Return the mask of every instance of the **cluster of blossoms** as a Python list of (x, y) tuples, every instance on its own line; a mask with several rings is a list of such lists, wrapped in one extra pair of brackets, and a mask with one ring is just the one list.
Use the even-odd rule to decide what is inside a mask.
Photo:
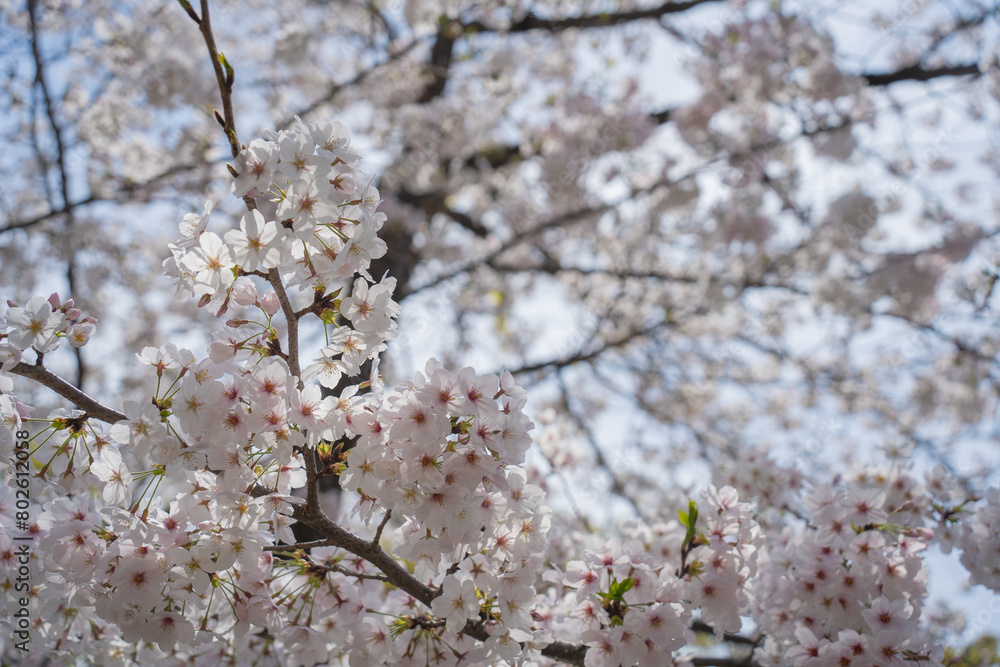
[(588, 550), (583, 560), (570, 560), (561, 574), (548, 577), (565, 592), (556, 607), (566, 610), (564, 620), (555, 624), (553, 631), (570, 631), (588, 645), (587, 667), (616, 667), (621, 664), (651, 667), (670, 663), (672, 653), (693, 641), (692, 612), (699, 609), (701, 621), (710, 625), (720, 639), (726, 631), (737, 632), (741, 626), (740, 616), (749, 613), (761, 530), (752, 516), (752, 504), (740, 501), (734, 488), (710, 486), (703, 494), (702, 513), (693, 501), (677, 521), (632, 526), (623, 542), (607, 542), (597, 550)]
[[(206, 229), (212, 209), (209, 204), (202, 216), (191, 214), (181, 222), (181, 237), (170, 246), (172, 257), (163, 264), (167, 274), (175, 278), (178, 297), (198, 296), (200, 305), (212, 305), (221, 315), (232, 301), (241, 306), (258, 306), (268, 318), (280, 307), (279, 296), (273, 292), (258, 300), (253, 281), (238, 277), (258, 276), (266, 278), (277, 270), (283, 285), (314, 295), (310, 311), (328, 320), (336, 309), (352, 326), (341, 326), (328, 333), (329, 343), (320, 360), (303, 379), (318, 375), (325, 386), (334, 387), (343, 374), (356, 375), (363, 360), (376, 356), (395, 332), (396, 305), (390, 298), (396, 281), (386, 278), (374, 285), (368, 270), (372, 261), (386, 254), (386, 244), (376, 235), (386, 218), (376, 210), (380, 202), (378, 190), (361, 182), (354, 166), (359, 158), (350, 148), (349, 135), (339, 122), (322, 125), (297, 125), (292, 131), (278, 133), (269, 140), (256, 139), (235, 160), (240, 171), (232, 187), (235, 194), (252, 201), (253, 209), (244, 214), (237, 229), (230, 230), (222, 237)], [(336, 299), (344, 282), (357, 275), (350, 297), (340, 303)]]
[[(22, 307), (8, 300), (8, 310), (0, 321), (0, 327), (5, 331), (0, 336), (0, 361), (3, 371), (8, 371), (20, 362), (24, 351), (31, 350), (43, 355), (58, 348), (64, 339), (76, 348), (84, 346), (96, 330), (97, 319), (91, 316), (84, 316), (80, 309), (75, 308), (72, 298), (61, 304), (58, 294), (52, 294), (48, 299), (38, 296), (32, 298)], [(13, 391), (11, 385), (0, 385), (0, 390), (7, 392)]]
[(23, 353), (32, 349), (39, 357), (58, 348), (65, 339), (72, 347), (79, 348), (85, 345), (96, 330), (97, 319), (91, 316), (85, 316), (80, 309), (76, 308), (72, 299), (62, 302), (57, 294), (52, 294), (49, 298), (33, 297), (22, 307), (8, 300), (8, 310), (0, 321), (0, 415), (4, 428), (0, 430), (0, 454), (6, 462), (11, 460), (13, 454), (14, 434), (22, 428), (22, 420), (30, 416), (30, 408), (19, 401), (13, 393), (13, 382), (7, 373), (21, 362)]
[[(238, 156), (234, 192), (250, 206), (236, 228), (220, 234), (208, 230), (212, 209), (185, 218), (165, 266), (179, 293), (230, 316), (204, 358), (170, 344), (145, 349), (138, 359), (155, 371), (156, 387), (147, 403), (125, 402), (123, 415), (91, 402), (35, 420), (10, 391), (10, 377), (25, 350), (35, 349), (36, 369), (63, 338), (83, 345), (95, 322), (58, 298), (35, 299), (6, 313), (0, 391), (4, 452), (29, 427), (38, 512), (23, 528), (40, 546), (32, 555), (33, 632), (45, 655), (73, 664), (83, 656), (97, 664), (126, 664), (148, 658), (159, 664), (283, 664), (418, 665), (538, 664), (557, 655), (593, 667), (664, 665), (706, 627), (722, 640), (750, 615), (766, 640), (754, 654), (760, 662), (783, 665), (937, 664), (941, 654), (921, 636), (918, 626), (926, 579), (921, 556), (932, 534), (921, 526), (932, 514), (932, 496), (900, 466), (864, 472), (847, 489), (819, 484), (805, 498), (801, 530), (776, 514), (789, 510), (802, 478), (792, 467), (777, 470), (764, 452), (746, 452), (739, 465), (720, 465), (717, 477), (735, 486), (712, 486), (675, 521), (637, 524), (624, 530), (625, 541), (590, 545), (581, 558), (563, 558), (576, 535), (551, 531), (551, 513), (524, 466), (532, 425), (523, 412), (527, 397), (509, 372), (479, 376), (470, 367), (453, 374), (434, 360), (405, 387), (361, 394), (362, 381), (325, 395), (378, 356), (395, 333), (394, 280), (370, 277), (371, 260), (385, 254), (378, 191), (361, 180), (347, 134), (339, 124), (302, 125), (254, 142)], [(996, 588), (997, 491), (956, 538), (976, 580)], [(15, 493), (1, 488), (0, 588), (13, 589), (19, 568), (12, 540)], [(334, 522), (318, 503), (319, 481), (333, 475), (358, 502)], [(299, 369), (297, 326), (307, 316), (322, 321), (326, 338), (312, 364)], [(292, 528), (298, 523), (319, 531), (320, 539), (304, 538)], [(761, 497), (763, 512), (739, 498)], [(275, 317), (285, 317), (286, 346)], [(377, 522), (372, 539), (357, 537)]]
[(478, 619), (483, 605), (491, 639), (486, 643), (484, 660), (511, 659), (522, 652), (518, 642), (533, 641), (531, 610), (535, 596), (534, 580), (543, 563), (550, 512), (542, 503), (542, 489), (527, 483), (522, 464), (531, 439), (526, 432), (533, 426), (522, 411), (527, 396), (508, 373), (478, 377), (470, 367), (453, 374), (432, 360), (412, 384), (387, 394), (381, 408), (352, 415), (349, 426), (361, 436), (348, 455), (341, 481), (343, 488), (359, 492), (358, 510), (367, 520), (375, 510), (391, 511), (393, 517), (404, 519), (395, 553), (415, 564), (417, 576), (441, 582), (443, 594), (433, 601), (432, 611), (445, 620), (449, 633), (461, 631), (468, 620)]
[[(743, 498), (753, 498), (757, 504), (758, 521), (764, 524), (778, 510), (788, 505), (801, 489), (803, 480), (802, 475), (795, 467), (782, 465), (769, 456), (767, 450), (759, 447), (747, 447), (731, 452), (731, 457), (720, 459), (713, 467), (713, 478), (717, 485), (733, 486)], [(760, 516), (767, 509), (767, 517)]]
[(985, 496), (985, 502), (964, 525), (958, 543), (962, 551), (961, 561), (971, 574), (970, 581), (975, 584), (981, 584), (1000, 594), (1000, 488), (993, 487), (987, 490)]
[(942, 658), (918, 625), (928, 577), (921, 557), (933, 534), (922, 526), (931, 499), (904, 467), (897, 465), (881, 470), (868, 469), (847, 489), (826, 483), (818, 486), (803, 498), (808, 525), (800, 531), (789, 525), (763, 551), (758, 589), (768, 590), (768, 595), (757, 599), (753, 616), (768, 639), (756, 653), (762, 664), (787, 665), (874, 665), (935, 664)]
[[(42, 511), (26, 527), (39, 541), (32, 598), (41, 604), (34, 629), (51, 655), (84, 656), (109, 665), (131, 644), (143, 641), (154, 656), (212, 655), (219, 636), (244, 638), (251, 627), (265, 628), (294, 656), (310, 623), (290, 601), (284, 617), (276, 606), (287, 599), (276, 571), (299, 567), (287, 558), (276, 569), (270, 547), (297, 542), (292, 530), (294, 508), (303, 502), (290, 494), (307, 483), (304, 451), (313, 455), (315, 445), (354, 436), (349, 426), (354, 386), (338, 399), (323, 396), (319, 384), (302, 382), (310, 376), (331, 387), (344, 375), (357, 375), (363, 362), (376, 356), (395, 333), (391, 279), (370, 285), (369, 262), (386, 252), (376, 233), (383, 223), (377, 190), (362, 184), (346, 130), (337, 123), (297, 127), (252, 143), (236, 162), (243, 172), (233, 189), (255, 203), (236, 228), (220, 236), (208, 229), (212, 208), (185, 218), (164, 269), (176, 280), (178, 296), (194, 296), (220, 314), (239, 308), (203, 358), (169, 344), (144, 350), (139, 360), (155, 369), (158, 387), (148, 403), (126, 402), (121, 420), (107, 427), (80, 411), (58, 411), (45, 420), (33, 420), (31, 452), (42, 487), (34, 492)], [(53, 296), (7, 310), (3, 371), (14, 369), (26, 348), (37, 352), (37, 363), (65, 337), (74, 345), (86, 343), (95, 322)], [(282, 349), (273, 317), (283, 310), (290, 329), (302, 316), (315, 315), (324, 322), (328, 339), (313, 365), (297, 378), (298, 358)], [(4, 442), (8, 445), (30, 411), (10, 394), (11, 378), (3, 375)], [(5, 587), (15, 582), (17, 564), (8, 534), (2, 540)], [(308, 293), (310, 302), (296, 313), (286, 287)], [(5, 526), (13, 532), (13, 497), (6, 493), (3, 501)], [(268, 650), (268, 643), (257, 639), (243, 643), (244, 650)], [(233, 656), (242, 650), (238, 641), (226, 649)]]

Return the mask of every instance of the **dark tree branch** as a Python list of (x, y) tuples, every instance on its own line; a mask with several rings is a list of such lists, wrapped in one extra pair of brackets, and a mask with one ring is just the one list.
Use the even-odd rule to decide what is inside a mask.
[(29, 219), (23, 220), (12, 220), (4, 227), (0, 229), (0, 234), (18, 229), (30, 227), (50, 219), (66, 214), (69, 209), (76, 209), (94, 203), (115, 201), (120, 202), (127, 201), (126, 197), (134, 193), (143, 191), (170, 176), (192, 170), (200, 166), (196, 164), (179, 164), (171, 167), (145, 181), (138, 183), (127, 182), (122, 184), (118, 191), (107, 196), (101, 196), (93, 194), (76, 201), (72, 201), (66, 206), (55, 208)]
[[(300, 550), (307, 551), (313, 548), (329, 546), (334, 546), (330, 539), (321, 539), (307, 542), (299, 542), (290, 545), (286, 544), (267, 545), (261, 548), (266, 552), (291, 553)], [(268, 489), (262, 489), (261, 493), (266, 494), (272, 492)]]
[[(583, 223), (616, 208), (620, 202), (616, 202), (593, 207), (583, 207), (563, 213), (516, 233), (502, 243), (500, 247), (483, 257), (468, 262), (431, 280), (427, 283), (411, 290), (402, 289), (399, 299), (417, 292), (427, 290), (458, 276), (471, 271), (485, 264), (489, 264), (509, 250), (549, 229)], [(648, 187), (633, 190), (628, 199), (633, 199), (642, 194), (647, 194), (660, 187), (672, 185), (684, 178), (669, 182), (658, 182)]]
[(689, 284), (697, 284), (698, 278), (682, 275), (671, 275), (658, 271), (634, 269), (619, 269), (587, 268), (547, 263), (541, 265), (521, 266), (492, 262), (488, 265), (499, 273), (515, 273), (538, 272), (550, 274), (568, 273), (583, 276), (604, 276), (623, 279), (657, 280), (667, 282), (675, 282)]
[(324, 95), (307, 106), (299, 110), (296, 114), (277, 123), (278, 129), (288, 129), (295, 121), (295, 117), (305, 117), (315, 111), (324, 104), (330, 103), (343, 90), (361, 83), (379, 69), (399, 59), (408, 53), (419, 44), (420, 40), (414, 40), (402, 48), (390, 54), (385, 60), (374, 65), (367, 69), (360, 72), (352, 78), (344, 82), (332, 84), (328, 87)]
[(710, 657), (695, 657), (690, 659), (690, 663), (696, 667), (757, 667), (757, 663), (753, 662), (752, 655), (745, 658), (727, 657), (720, 657), (716, 658)]
[(72, 209), (91, 203), (98, 201), (102, 201), (104, 199), (93, 195), (91, 195), (83, 199), (77, 201), (71, 202), (67, 205), (57, 208), (53, 208), (45, 213), (26, 220), (16, 221), (12, 220), (4, 227), (0, 229), (0, 234), (18, 229), (23, 229), (40, 223), (55, 217), (66, 215)]
[(614, 340), (608, 341), (589, 351), (580, 351), (574, 354), (556, 359), (552, 359), (523, 366), (510, 370), (512, 375), (521, 375), (536, 372), (547, 368), (558, 369), (564, 368), (577, 363), (590, 361), (613, 349), (620, 349), (635, 340), (651, 334), (662, 328), (673, 324), (669, 319), (636, 331), (629, 332)]
[[(918, 64), (891, 72), (881, 73), (866, 73), (861, 75), (871, 87), (880, 87), (903, 81), (923, 81), (952, 76), (982, 75), (982, 71), (976, 63), (927, 69)], [(518, 145), (492, 145), (465, 159), (464, 164), (470, 168), (478, 168), (482, 160), (488, 163), (494, 170), (511, 163), (516, 163), (527, 159)], [(668, 108), (662, 110), (648, 113), (649, 120), (656, 125), (662, 125), (670, 122), (676, 109)], [(842, 129), (843, 123), (835, 126), (818, 128), (805, 134), (817, 134), (824, 131)]]
[[(347, 551), (368, 561), (385, 575), (385, 581), (405, 592), (428, 608), (440, 592), (419, 581), (407, 569), (388, 554), (376, 543), (360, 538), (329, 519), (319, 507), (306, 503), (295, 508), (293, 515), (295, 519), (308, 525), (324, 536), (330, 545)], [(563, 642), (554, 642), (542, 650), (542, 654), (550, 658), (582, 667), (587, 647)], [(470, 621), (464, 629), (465, 633), (481, 641), (485, 641), (490, 637), (480, 623)], [(254, 489), (255, 494), (269, 493), (267, 489)]]
[[(752, 646), (758, 645), (759, 641), (742, 635), (726, 632), (723, 636), (723, 640), (727, 642)], [(700, 620), (697, 620), (692, 623), (691, 628), (695, 633), (710, 634), (714, 634), (715, 630), (708, 624)]]
[(645, 520), (646, 514), (642, 510), (640, 505), (630, 494), (606, 458), (595, 437), (591, 428), (586, 424), (581, 416), (570, 406), (570, 393), (563, 378), (561, 373), (557, 373), (556, 378), (560, 388), (562, 403), (574, 424), (583, 432), (594, 455), (598, 467), (606, 471), (611, 480), (611, 492), (628, 502), (637, 516)]
[(9, 372), (32, 380), (51, 389), (81, 409), (89, 416), (111, 424), (127, 419), (126, 415), (105, 406), (42, 366), (28, 364), (21, 362), (12, 368)]
[(542, 30), (555, 33), (571, 29), (584, 29), (614, 26), (641, 20), (659, 19), (666, 15), (683, 12), (703, 4), (720, 0), (690, 0), (683, 2), (668, 2), (652, 8), (610, 13), (591, 14), (574, 17), (550, 19), (540, 18), (529, 12), (518, 22), (505, 29), (492, 28), (477, 22), (466, 25), (470, 29), (479, 32), (494, 32), (517, 33), (535, 30)]
[(918, 64), (887, 73), (871, 73), (862, 75), (870, 86), (883, 86), (902, 81), (926, 81), (943, 77), (972, 75), (979, 76), (982, 72), (977, 63), (957, 65), (928, 69)]
[(480, 222), (463, 213), (456, 211), (445, 204), (446, 198), (444, 194), (436, 192), (426, 193), (414, 193), (404, 188), (395, 194), (398, 201), (420, 209), (429, 217), (437, 213), (446, 215), (464, 228), (481, 237), (486, 237), (490, 233)]
[(965, 31), (982, 25), (988, 19), (997, 16), (1000, 11), (1000, 4), (987, 8), (986, 11), (972, 17), (959, 20), (950, 28), (941, 32), (939, 36), (933, 40), (926, 52), (928, 54), (937, 51), (940, 46), (956, 36), (961, 34)]
[(234, 80), (234, 72), (216, 46), (211, 24), (208, 0), (201, 0), (202, 15), (200, 20), (196, 20), (208, 50), (222, 98), (224, 123), (223, 128), (230, 146), (232, 157), (236, 158), (240, 151), (240, 147), (236, 131), (232, 101), (232, 92)]
[(453, 49), (458, 38), (462, 33), (462, 25), (454, 21), (442, 21), (439, 28), (431, 53), (431, 59), (425, 70), (430, 79), (421, 95), (416, 102), (420, 104), (426, 104), (442, 94), (446, 85), (453, 56)]
[[(41, 50), (36, 16), (37, 0), (28, 0), (27, 6), (31, 35), (31, 47), (35, 65), (35, 84), (41, 92), (46, 116), (56, 145), (56, 164), (59, 180), (60, 195), (64, 214), (64, 234), (70, 239), (75, 221), (74, 206), (69, 197), (69, 181), (66, 157), (67, 153), (62, 127), (58, 121), (52, 96), (46, 81), (44, 63)], [(68, 292), (72, 297), (76, 292), (76, 254), (73, 244), (69, 243), (66, 250), (66, 276)], [(87, 371), (81, 349), (74, 347), (73, 351), (76, 362), (76, 385), (82, 387)], [(50, 207), (55, 209), (56, 205), (49, 192)], [(47, 172), (42, 176), (47, 178)]]
[[(235, 78), (234, 70), (224, 55), (217, 49), (211, 24), (208, 0), (201, 0), (201, 6), (202, 14), (200, 18), (195, 13), (188, 0), (180, 0), (181, 5), (198, 26), (202, 35), (210, 56), (221, 96), (223, 108), (223, 114), (215, 110), (216, 119), (220, 122), (230, 147), (231, 156), (235, 159), (239, 154), (241, 149), (235, 125), (232, 101), (232, 91)], [(256, 210), (256, 203), (252, 196), (244, 195), (243, 200), (248, 210)]]

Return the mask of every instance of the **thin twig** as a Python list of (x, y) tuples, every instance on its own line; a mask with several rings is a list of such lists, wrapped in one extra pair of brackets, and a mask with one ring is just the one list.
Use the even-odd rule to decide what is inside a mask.
[[(221, 123), (230, 147), (231, 154), (234, 159), (239, 155), (241, 149), (236, 129), (232, 101), (232, 92), (235, 75), (233, 68), (223, 54), (218, 51), (212, 30), (208, 0), (201, 0), (202, 16), (199, 18), (187, 0), (179, 0), (181, 5), (198, 26), (202, 34), (212, 62), (222, 101), (223, 112), (220, 116), (216, 110), (216, 117)], [(253, 197), (246, 195), (242, 198), (248, 210), (255, 210), (257, 206)]]
[[(289, 545), (285, 544), (277, 545), (268, 545), (263, 547), (263, 550), (269, 552), (288, 553), (292, 553), (296, 551), (328, 546), (335, 546), (332, 540), (324, 539), (307, 542), (302, 542)], [(261, 490), (266, 494), (272, 491), (261, 486)]]
[(231, 149), (232, 157), (236, 158), (240, 151), (240, 147), (237, 136), (232, 103), (232, 90), (234, 79), (234, 72), (217, 49), (211, 24), (208, 0), (201, 0), (202, 15), (198, 24), (209, 52), (220, 91), (223, 105), (224, 130)]
[(391, 509), (386, 511), (386, 512), (381, 522), (377, 528), (376, 532), (371, 542), (373, 548), (380, 546), (381, 537), (384, 529), (391, 517)]
[(340, 565), (334, 565), (327, 568), (341, 574), (359, 579), (370, 580), (375, 580), (383, 582), (389, 582), (385, 574), (370, 574), (362, 573), (350, 570)]
[[(61, 126), (57, 119), (53, 99), (46, 81), (44, 62), (41, 52), (36, 15), (37, 0), (28, 0), (27, 6), (31, 33), (31, 48), (36, 67), (35, 84), (41, 92), (46, 116), (52, 132), (56, 148), (56, 164), (59, 180), (59, 187), (64, 213), (64, 238), (71, 239), (72, 231), (75, 222), (74, 207), (69, 195), (69, 178), (66, 163), (66, 147)], [(76, 257), (75, 246), (71, 240), (66, 245), (66, 276), (68, 292), (72, 297), (76, 292)], [(82, 388), (87, 369), (84, 362), (81, 348), (73, 347), (76, 364), (76, 385)], [(55, 202), (51, 200), (50, 192), (50, 207), (55, 209)]]

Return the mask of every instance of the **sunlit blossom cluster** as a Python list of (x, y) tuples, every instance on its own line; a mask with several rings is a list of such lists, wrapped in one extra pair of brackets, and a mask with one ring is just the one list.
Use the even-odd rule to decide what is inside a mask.
[[(82, 406), (34, 420), (0, 373), (0, 406), (7, 454), (16, 433), (30, 428), (34, 492), (40, 509), (23, 530), (15, 525), (13, 488), (0, 490), (0, 587), (12, 588), (18, 568), (11, 536), (21, 529), (37, 539), (31, 600), (37, 609), (33, 629), (39, 650), (69, 665), (84, 658), (101, 665), (153, 660), (158, 664), (542, 665), (561, 660), (596, 667), (682, 663), (692, 656), (696, 630), (724, 641), (752, 624), (758, 634), (754, 655), (762, 665), (939, 665), (943, 653), (920, 629), (926, 582), (923, 553), (936, 538), (957, 544), (974, 580), (997, 589), (997, 490), (960, 527), (965, 499), (938, 469), (921, 485), (904, 465), (861, 468), (844, 483), (820, 482), (753, 449), (714, 466), (715, 484), (685, 508), (652, 508), (647, 519), (621, 528), (619, 541), (552, 527), (553, 513), (528, 464), (531, 441), (526, 394), (509, 372), (479, 375), (471, 367), (452, 372), (434, 359), (406, 385), (383, 392), (377, 376), (357, 377), (396, 333), (392, 277), (372, 278), (371, 261), (385, 255), (378, 191), (355, 169), (359, 159), (342, 124), (301, 124), (252, 142), (235, 159), (233, 192), (248, 209), (226, 232), (211, 231), (213, 206), (184, 218), (164, 266), (180, 298), (192, 298), (225, 320), (204, 358), (168, 342), (138, 355), (155, 387), (144, 402), (125, 401), (119, 418), (103, 424)], [(39, 363), (63, 338), (82, 346), (94, 330), (94, 321), (54, 296), (7, 309), (1, 348), (4, 372), (12, 370), (30, 349)], [(324, 337), (310, 364), (300, 365), (295, 328), (308, 317), (321, 323)], [(317, 500), (320, 479), (335, 477), (346, 500), (339, 514), (327, 517)], [(301, 536), (302, 524), (319, 531), (319, 538)]]
[(769, 543), (762, 558), (759, 585), (769, 592), (756, 601), (755, 617), (768, 640), (757, 652), (762, 664), (787, 664), (900, 665), (919, 662), (931, 665), (942, 658), (919, 624), (928, 575), (922, 556), (933, 536), (919, 517), (929, 510), (930, 497), (906, 470), (897, 468), (888, 473), (893, 482), (885, 490), (873, 485), (852, 485), (846, 489), (826, 483), (817, 486), (802, 499), (807, 526), (788, 525)]

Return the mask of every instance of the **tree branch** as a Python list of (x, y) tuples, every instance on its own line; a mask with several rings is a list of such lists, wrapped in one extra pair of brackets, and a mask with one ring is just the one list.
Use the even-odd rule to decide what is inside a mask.
[[(746, 636), (726, 632), (723, 636), (723, 641), (752, 646), (758, 645), (758, 641)], [(697, 620), (692, 623), (691, 628), (695, 633), (710, 634), (714, 635), (715, 631), (710, 625), (701, 620)]]
[(11, 221), (4, 227), (0, 229), (0, 234), (18, 229), (26, 228), (58, 216), (67, 214), (74, 208), (98, 201), (103, 200), (95, 195), (91, 195), (83, 199), (76, 201), (72, 201), (59, 208), (53, 208), (45, 213), (26, 220), (16, 221)]
[(12, 368), (9, 372), (32, 380), (51, 389), (81, 409), (89, 416), (111, 424), (127, 419), (126, 415), (105, 406), (42, 366), (38, 365), (32, 365), (21, 362)]
[(690, 664), (696, 667), (755, 667), (758, 665), (752, 659), (752, 654), (746, 658), (724, 657), (694, 657), (689, 660)]
[(332, 102), (338, 93), (347, 88), (361, 83), (368, 77), (381, 68), (399, 59), (415, 48), (422, 40), (414, 40), (405, 46), (388, 55), (386, 59), (360, 72), (351, 79), (343, 82), (329, 85), (324, 95), (307, 106), (299, 110), (296, 114), (277, 123), (278, 129), (288, 129), (295, 121), (295, 117), (304, 117), (313, 112), (324, 104)]
[(561, 374), (557, 374), (556, 378), (561, 391), (561, 401), (574, 424), (583, 432), (595, 457), (597, 466), (605, 470), (611, 479), (611, 492), (628, 502), (637, 516), (645, 521), (647, 515), (642, 510), (640, 505), (626, 489), (624, 485), (607, 460), (596, 439), (591, 428), (586, 424), (581, 416), (570, 406), (570, 393)]
[(429, 75), (430, 79), (417, 101), (420, 104), (426, 104), (442, 94), (446, 85), (453, 56), (454, 45), (462, 33), (462, 24), (456, 21), (442, 20), (431, 53), (431, 59), (424, 72)]
[[(861, 75), (871, 87), (880, 87), (903, 81), (923, 81), (952, 76), (981, 75), (982, 71), (976, 63), (927, 69), (918, 64), (891, 72), (879, 73), (865, 73)], [(466, 167), (477, 168), (480, 160), (485, 160), (492, 168), (496, 169), (508, 164), (522, 161), (527, 159), (518, 145), (492, 145), (463, 160)], [(649, 120), (656, 125), (662, 125), (671, 121), (676, 109), (669, 108), (648, 113)], [(808, 134), (816, 134), (823, 131), (841, 129), (843, 124), (827, 128), (821, 128)]]
[[(65, 217), (64, 230), (65, 238), (70, 238), (75, 221), (74, 206), (69, 196), (69, 179), (66, 164), (66, 149), (62, 128), (57, 120), (53, 99), (46, 81), (44, 63), (41, 53), (36, 15), (37, 0), (28, 0), (27, 6), (31, 35), (31, 47), (36, 69), (35, 76), (35, 84), (41, 92), (46, 116), (56, 145), (56, 164), (59, 180), (59, 187), (63, 212)], [(76, 294), (76, 253), (71, 242), (66, 246), (66, 278), (68, 291), (71, 296)], [(82, 388), (87, 370), (81, 349), (74, 347), (73, 352), (76, 362), (76, 385)], [(55, 202), (51, 200), (50, 192), (50, 207), (55, 209)], [(46, 172), (42, 178), (48, 178)]]
[(560, 369), (578, 363), (592, 360), (610, 350), (623, 347), (634, 340), (650, 334), (663, 327), (672, 324), (668, 319), (656, 324), (626, 334), (615, 340), (606, 342), (599, 347), (588, 352), (581, 351), (565, 357), (530, 364), (511, 370), (510, 373), (515, 376), (534, 372), (547, 368)]
[(679, 13), (710, 2), (717, 2), (721, 0), (690, 0), (683, 2), (668, 2), (652, 8), (610, 13), (591, 14), (574, 17), (550, 19), (540, 18), (529, 12), (518, 22), (505, 29), (492, 28), (476, 22), (467, 25), (468, 28), (481, 32), (497, 32), (516, 33), (537, 30), (542, 30), (554, 33), (572, 29), (602, 28), (642, 20), (659, 19), (668, 14)]
[(197, 22), (209, 52), (222, 98), (224, 124), (223, 128), (229, 142), (233, 159), (237, 157), (240, 151), (235, 125), (232, 103), (232, 89), (234, 81), (234, 73), (223, 55), (219, 53), (215, 43), (214, 36), (211, 25), (208, 0), (201, 0), (202, 17)]
[[(548, 229), (582, 223), (616, 208), (622, 201), (591, 207), (584, 207), (564, 212), (534, 226), (516, 233), (502, 243), (500, 247), (480, 258), (467, 262), (463, 265), (451, 270), (412, 290), (402, 292), (400, 298), (432, 288), (451, 279), (475, 269), (484, 264), (489, 264), (506, 252), (523, 242), (534, 237)], [(644, 188), (634, 189), (626, 200), (633, 199), (641, 194), (648, 194), (660, 187), (672, 185), (688, 177), (687, 175), (679, 179), (668, 182), (658, 182)]]
[(861, 75), (870, 86), (883, 86), (902, 81), (926, 81), (942, 77), (971, 75), (978, 76), (983, 73), (976, 62), (969, 64), (948, 66), (930, 69), (926, 69), (922, 65), (918, 64), (887, 73), (871, 73)]
[[(222, 116), (216, 111), (216, 118), (222, 126), (230, 147), (231, 154), (234, 159), (239, 155), (241, 148), (236, 130), (232, 102), (232, 90), (235, 77), (234, 70), (224, 55), (218, 51), (214, 38), (211, 24), (208, 0), (201, 0), (202, 17), (198, 17), (192, 8), (188, 0), (180, 0), (181, 4), (200, 29), (211, 59), (222, 99), (223, 111)], [(245, 195), (243, 200), (248, 210), (256, 210), (256, 203), (253, 197)]]
[(127, 196), (145, 189), (172, 175), (192, 170), (201, 165), (195, 164), (177, 164), (165, 170), (145, 181), (137, 183), (126, 182), (121, 184), (120, 189), (116, 192), (111, 193), (107, 196), (91, 195), (58, 208), (53, 207), (49, 211), (24, 220), (10, 220), (5, 227), (0, 228), (0, 234), (18, 229), (26, 228), (58, 216), (66, 214), (69, 209), (76, 209), (92, 203), (113, 201), (120, 202), (127, 202)]
[[(277, 269), (271, 269), (266, 278), (275, 291), (287, 323), (287, 351), (289, 370), (292, 375), (296, 377), (300, 376), (299, 352), (298, 347), (298, 318), (287, 294)], [(299, 389), (303, 382), (299, 379)]]
[[(307, 504), (296, 506), (292, 517), (309, 526), (325, 537), (321, 542), (344, 550), (369, 562), (385, 575), (385, 581), (405, 592), (428, 608), (441, 592), (417, 580), (409, 571), (381, 548), (377, 541), (369, 541), (356, 536), (328, 518), (320, 507)], [(563, 642), (554, 642), (542, 650), (542, 654), (550, 658), (582, 667), (587, 647)], [(465, 633), (481, 641), (487, 640), (489, 636), (480, 623), (469, 621), (464, 629)], [(254, 495), (270, 493), (264, 489), (254, 489)]]
[(405, 189), (395, 193), (397, 201), (419, 208), (429, 217), (437, 213), (441, 213), (449, 217), (461, 226), (481, 237), (485, 237), (490, 233), (480, 222), (463, 213), (454, 210), (446, 205), (446, 198), (443, 194), (435, 192), (417, 194)]

